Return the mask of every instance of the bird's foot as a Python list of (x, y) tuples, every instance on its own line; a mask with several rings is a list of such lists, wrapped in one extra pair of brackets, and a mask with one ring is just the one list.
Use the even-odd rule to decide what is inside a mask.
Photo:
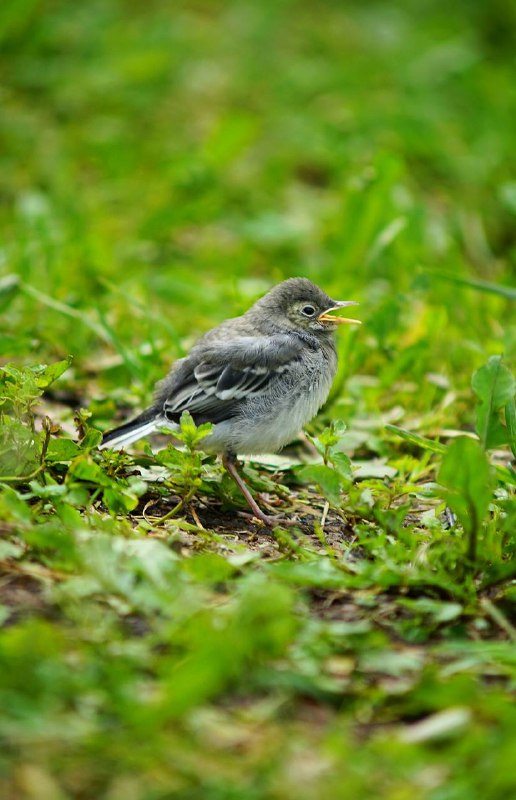
[(253, 514), (245, 514), (245, 512), (239, 512), (249, 518), (254, 518), (267, 527), (272, 528), (278, 526), (292, 526), (300, 524), (289, 519), (278, 518), (265, 514), (260, 508), (251, 494), (247, 486), (242, 478), (239, 474), (235, 462), (234, 457), (226, 453), (223, 457), (223, 463), (226, 469), (239, 488), (246, 500)]

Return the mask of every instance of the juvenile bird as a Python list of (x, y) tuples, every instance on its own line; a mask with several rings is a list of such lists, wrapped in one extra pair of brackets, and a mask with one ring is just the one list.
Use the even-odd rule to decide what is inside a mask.
[(328, 312), (357, 303), (350, 301), (336, 301), (306, 278), (290, 278), (276, 286), (260, 299), (243, 315), (225, 321), (202, 336), (186, 357), (176, 361), (168, 375), (158, 384), (153, 404), (133, 420), (105, 434), (101, 446), (119, 449), (163, 427), (175, 429), (184, 410), (191, 414), (196, 424), (214, 423), (213, 431), (202, 441), (203, 450), (221, 454), (224, 466), (242, 492), (255, 517), (270, 527), (280, 521), (262, 512), (236, 469), (236, 454), (258, 454), (275, 452), (294, 439), (304, 425), (313, 418), (326, 399), (337, 369), (337, 356), (333, 334), (339, 324), (360, 322), (353, 319), (331, 316)]

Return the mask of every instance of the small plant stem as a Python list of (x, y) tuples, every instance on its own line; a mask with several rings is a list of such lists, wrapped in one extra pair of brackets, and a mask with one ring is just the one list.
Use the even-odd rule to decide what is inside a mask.
[(467, 556), (472, 566), (475, 566), (476, 562), (477, 549), (478, 527), (478, 519), (476, 507), (471, 501), (469, 504), (469, 511), (471, 516), (472, 524), (471, 530), (469, 536)]
[(202, 524), (194, 507), (192, 505), (190, 508), (190, 512), (197, 526), (202, 530), (204, 530), (204, 526)]
[(44, 469), (44, 465), (40, 464), (35, 470), (27, 475), (19, 476), (0, 476), (0, 482), (26, 482), (32, 479), (38, 475)]
[(185, 497), (180, 500), (179, 503), (163, 516), (159, 518), (159, 522), (161, 523), (177, 515), (194, 496), (196, 493), (196, 487), (192, 487), (185, 496)]
[(329, 510), (329, 501), (326, 501), (324, 505), (323, 512), (321, 518), (320, 524), (321, 530), (323, 530), (327, 517)]

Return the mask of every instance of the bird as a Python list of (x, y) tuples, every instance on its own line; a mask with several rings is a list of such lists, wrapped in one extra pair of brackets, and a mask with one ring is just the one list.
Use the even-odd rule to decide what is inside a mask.
[(296, 276), (279, 283), (253, 304), (243, 315), (228, 319), (207, 332), (195, 343), (187, 356), (176, 361), (167, 376), (157, 384), (153, 403), (134, 419), (104, 434), (100, 448), (120, 449), (163, 428), (177, 429), (183, 412), (188, 411), (197, 425), (208, 422), (213, 424), (212, 430), (202, 442), (203, 451), (221, 455), (223, 465), (244, 496), (254, 517), (268, 527), (291, 522), (266, 514), (261, 510), (238, 471), (236, 455), (253, 455), (277, 452), (294, 439), (326, 401), (337, 370), (337, 354), (334, 333), (341, 324), (360, 324), (359, 320), (335, 316), (329, 313), (357, 303), (353, 301), (337, 301), (308, 279)]

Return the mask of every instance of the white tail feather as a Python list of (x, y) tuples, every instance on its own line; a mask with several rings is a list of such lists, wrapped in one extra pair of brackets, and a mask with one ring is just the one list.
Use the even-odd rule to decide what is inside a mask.
[(116, 450), (120, 449), (154, 432), (159, 424), (159, 421), (152, 420), (128, 431), (121, 432), (119, 436), (114, 437), (99, 446), (99, 449), (103, 449), (108, 448)]

